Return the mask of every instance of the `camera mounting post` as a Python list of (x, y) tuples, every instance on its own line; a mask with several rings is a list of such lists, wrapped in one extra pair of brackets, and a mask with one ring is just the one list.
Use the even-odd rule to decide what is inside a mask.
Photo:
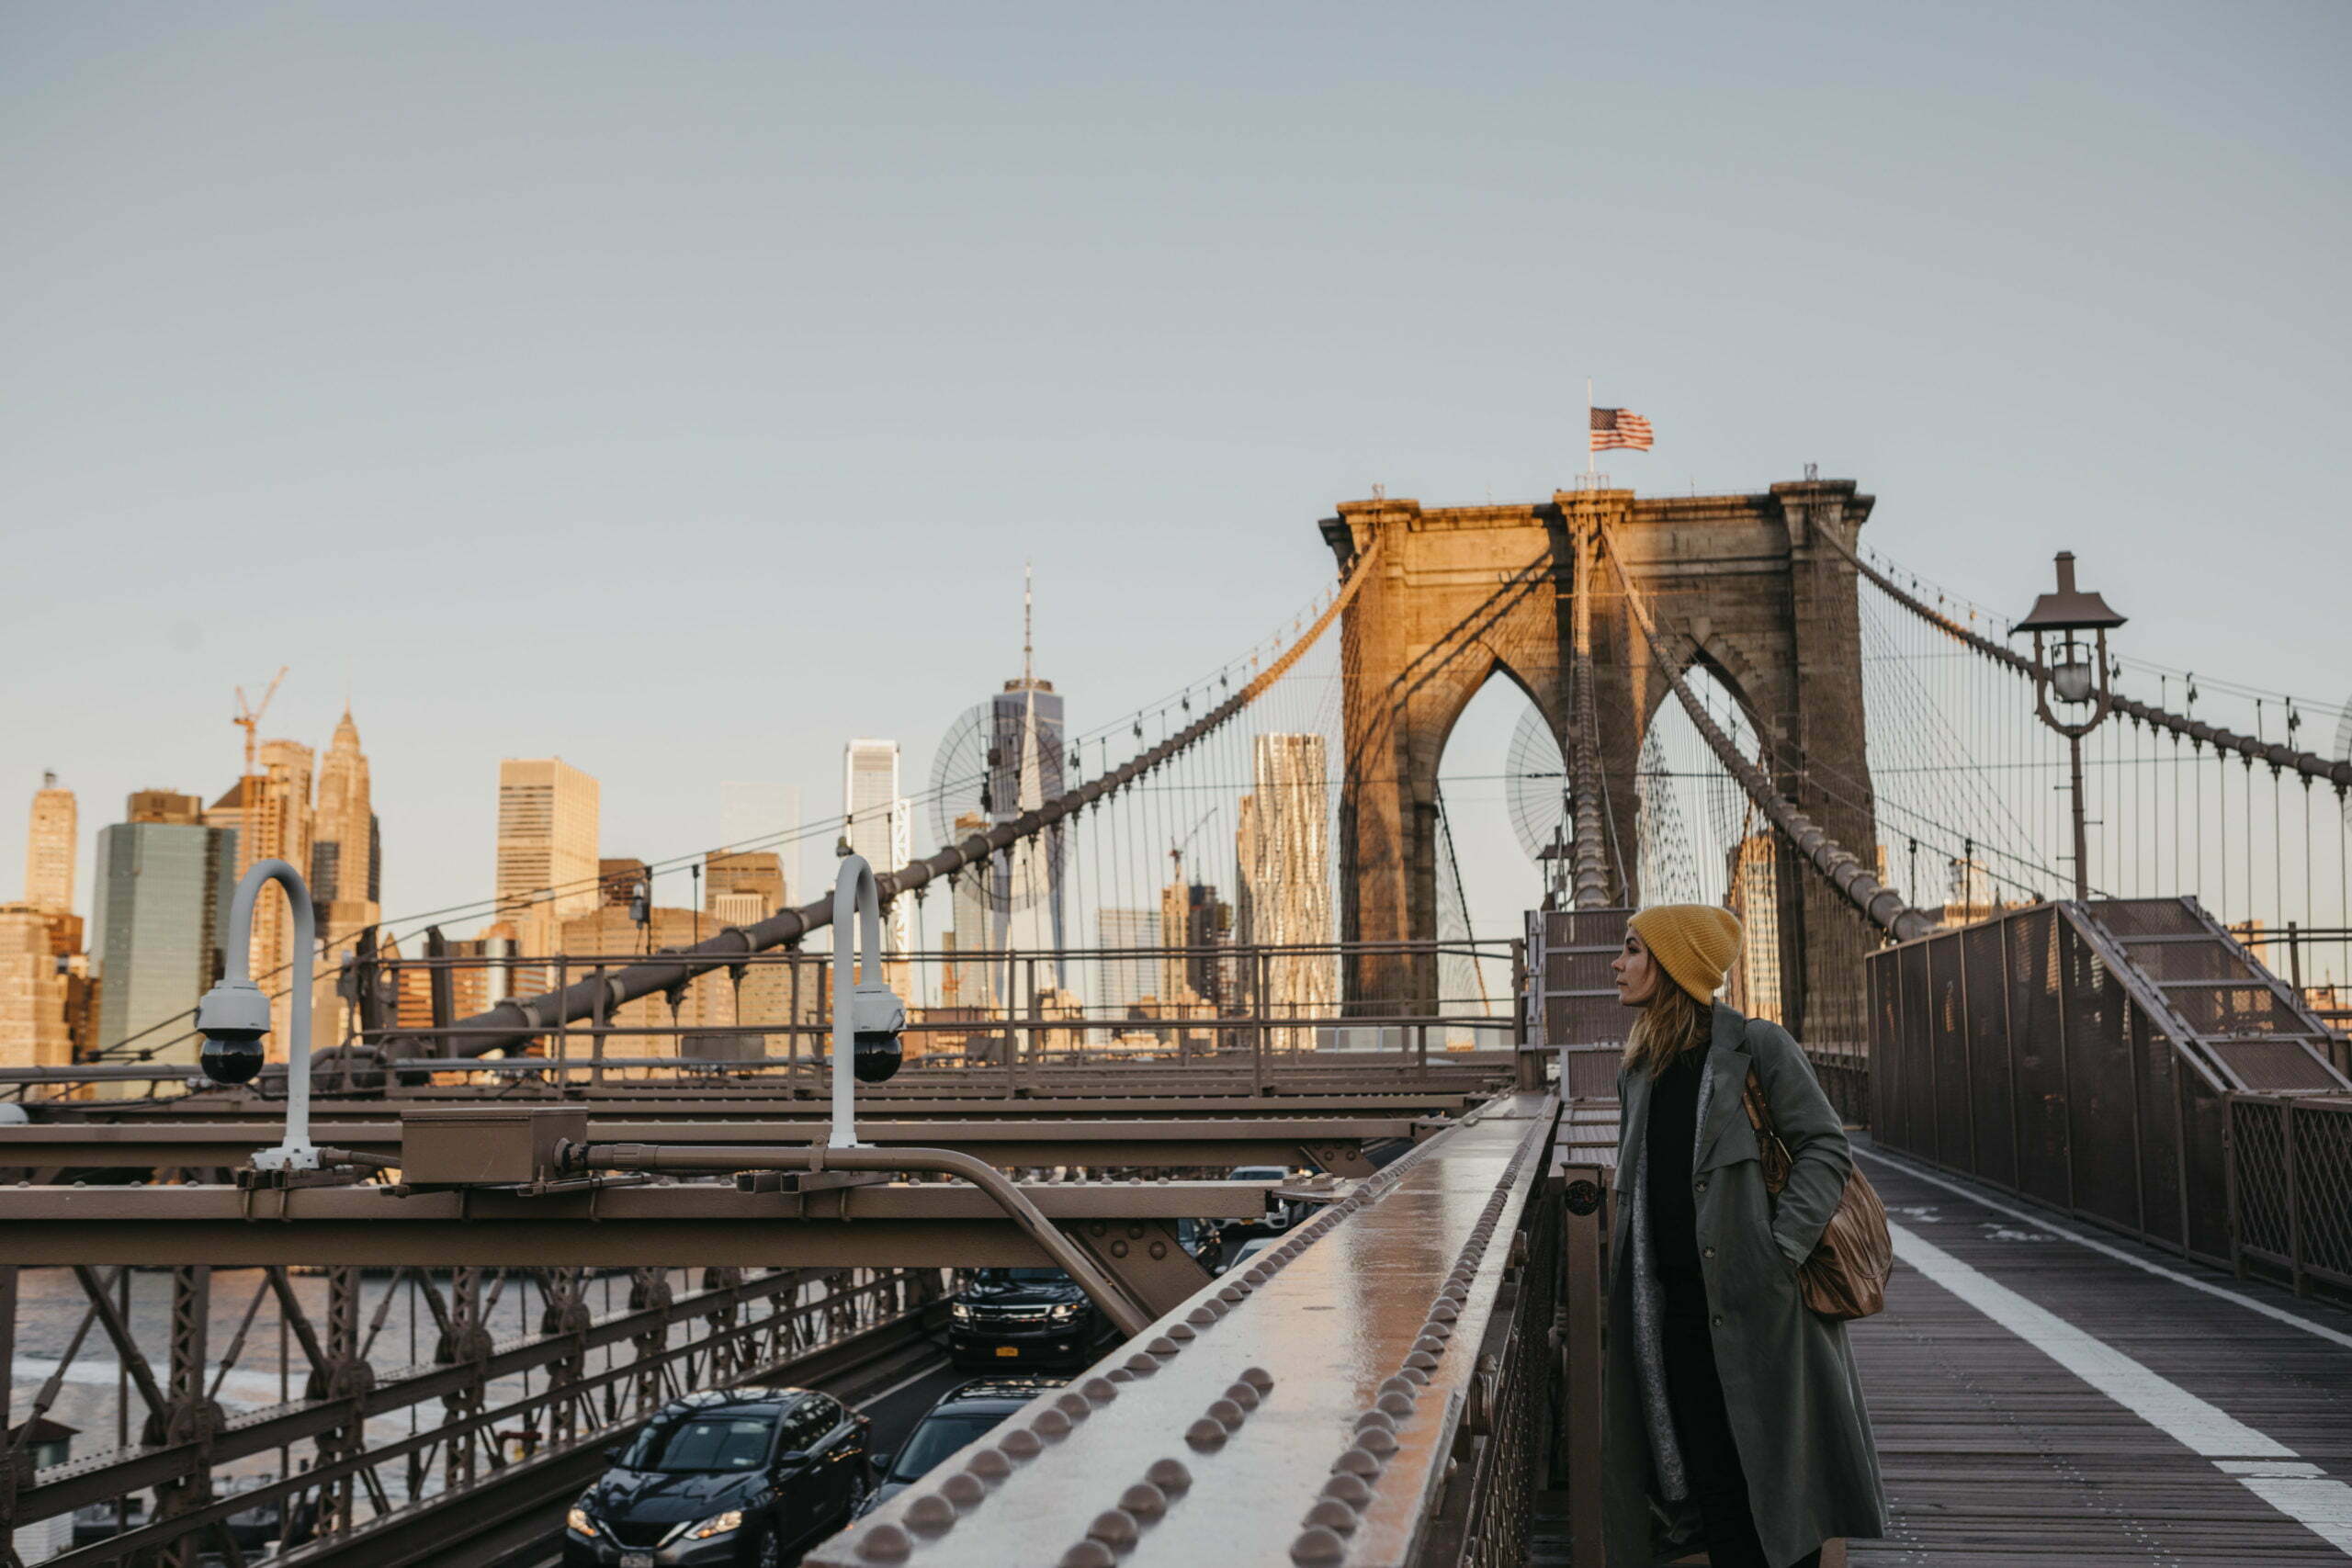
[[(882, 1082), (894, 1076), (904, 1059), (900, 1038), (906, 1021), (904, 1005), (881, 976), (882, 923), (877, 883), (867, 860), (853, 852), (842, 857), (836, 882), (832, 924), (834, 935), (832, 1043), (832, 1118), (828, 1147), (860, 1147), (854, 1129), (854, 1080)], [(859, 939), (863, 962), (853, 971), (853, 935)]]
[(271, 1002), (250, 977), (252, 929), (256, 900), (266, 882), (281, 884), (292, 915), (294, 956), (289, 999), (286, 1129), (279, 1145), (254, 1153), (251, 1167), (261, 1171), (318, 1170), (322, 1156), (310, 1138), (311, 995), (316, 928), (313, 905), (304, 880), (295, 867), (281, 859), (257, 861), (242, 877), (233, 896), (222, 979), (205, 994), (197, 1010), (196, 1026), (204, 1038), (198, 1063), (208, 1077), (228, 1086), (253, 1080), (264, 1064), (263, 1040), (272, 1028)]

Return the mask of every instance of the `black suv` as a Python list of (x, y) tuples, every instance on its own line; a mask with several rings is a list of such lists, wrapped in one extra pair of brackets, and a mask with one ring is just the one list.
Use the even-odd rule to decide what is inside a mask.
[(1050, 1267), (978, 1269), (972, 1284), (951, 1298), (949, 1335), (950, 1354), (958, 1364), (1036, 1364), (1076, 1368), (1088, 1363), (1106, 1326), (1101, 1314), (1082, 1291), (1064, 1271)]
[(978, 1439), (1040, 1393), (1065, 1386), (1063, 1378), (1013, 1375), (973, 1380), (948, 1392), (915, 1426), (897, 1453), (877, 1458), (881, 1481), (861, 1512), (868, 1511), (915, 1483), (965, 1446)]
[(821, 1392), (784, 1387), (735, 1389), (691, 1395), (665, 1405), (624, 1450), (615, 1450), (616, 1464), (569, 1511), (563, 1536), (565, 1568), (695, 1568), (721, 1564), (776, 1568), (797, 1545), (832, 1531), (855, 1516), (870, 1488), (868, 1420)]

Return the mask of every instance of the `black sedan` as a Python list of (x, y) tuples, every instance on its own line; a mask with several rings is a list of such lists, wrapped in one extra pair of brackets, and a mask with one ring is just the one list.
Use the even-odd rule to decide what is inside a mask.
[(918, 1422), (896, 1454), (877, 1461), (882, 1479), (863, 1511), (867, 1511), (906, 1489), (966, 1446), (978, 1439), (1040, 1393), (1065, 1386), (1068, 1380), (1057, 1377), (1005, 1376), (968, 1381), (947, 1393)]
[(734, 1389), (692, 1395), (667, 1404), (616, 1458), (616, 1463), (569, 1510), (564, 1533), (565, 1568), (775, 1568), (801, 1545), (831, 1532), (854, 1517), (869, 1490), (868, 1420), (823, 1393), (796, 1388)]

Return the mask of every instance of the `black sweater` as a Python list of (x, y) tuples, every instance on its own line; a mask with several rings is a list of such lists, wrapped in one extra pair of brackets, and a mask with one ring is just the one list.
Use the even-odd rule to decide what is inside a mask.
[(1706, 1050), (1688, 1049), (1679, 1054), (1654, 1081), (1648, 1108), (1646, 1201), (1656, 1266), (1660, 1274), (1697, 1275), (1701, 1268), (1696, 1230), (1693, 1166), (1697, 1128), (1697, 1103)]

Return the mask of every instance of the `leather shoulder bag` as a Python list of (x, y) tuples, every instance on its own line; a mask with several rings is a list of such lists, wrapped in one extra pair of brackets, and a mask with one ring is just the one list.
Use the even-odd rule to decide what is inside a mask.
[[(1800, 1267), (1798, 1275), (1802, 1296), (1807, 1308), (1828, 1318), (1846, 1320), (1872, 1315), (1883, 1309), (1885, 1287), (1892, 1262), (1892, 1246), (1884, 1205), (1858, 1164), (1850, 1168), (1838, 1204), (1814, 1251)], [(1777, 1132), (1760, 1080), (1751, 1066), (1742, 1093), (1743, 1107), (1758, 1140), (1762, 1172), (1768, 1192), (1777, 1198), (1788, 1181), (1792, 1159)]]

